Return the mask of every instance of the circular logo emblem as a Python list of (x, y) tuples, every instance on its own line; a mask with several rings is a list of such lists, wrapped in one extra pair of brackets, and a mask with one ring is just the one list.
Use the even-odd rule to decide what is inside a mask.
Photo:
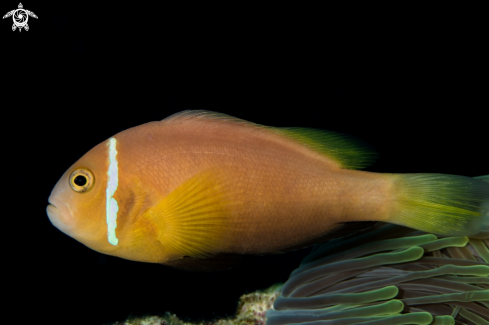
[(26, 25), (28, 20), (28, 16), (25, 10), (21, 9), (16, 9), (13, 15), (13, 19), (16, 26), (18, 27), (22, 27)]

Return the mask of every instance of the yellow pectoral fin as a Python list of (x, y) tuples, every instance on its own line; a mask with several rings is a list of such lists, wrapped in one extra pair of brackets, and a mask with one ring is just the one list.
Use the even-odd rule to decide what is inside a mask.
[(230, 221), (231, 211), (231, 203), (229, 183), (221, 172), (212, 170), (199, 173), (183, 183), (157, 204), (145, 212), (143, 216), (152, 222), (158, 230), (157, 240), (174, 256), (186, 256), (202, 258), (208, 258), (217, 253), (226, 235), (226, 229)]

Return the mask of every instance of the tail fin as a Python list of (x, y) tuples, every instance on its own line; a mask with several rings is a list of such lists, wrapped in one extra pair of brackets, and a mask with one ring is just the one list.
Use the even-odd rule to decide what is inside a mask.
[(476, 179), (479, 179), (486, 182), (489, 182), (489, 175), (486, 175), (484, 176), (473, 177)]
[(489, 230), (489, 183), (477, 179), (461, 176), (438, 174), (407, 174), (407, 175), (394, 175), (395, 196), (393, 209), (387, 222), (402, 225), (431, 233), (449, 236), (468, 236), (477, 234), (482, 230)]

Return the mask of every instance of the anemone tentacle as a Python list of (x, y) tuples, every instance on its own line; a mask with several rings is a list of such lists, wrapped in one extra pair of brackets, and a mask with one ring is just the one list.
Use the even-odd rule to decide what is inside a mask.
[(375, 226), (356, 234), (337, 239), (315, 247), (298, 268), (294, 270), (267, 315), (267, 325), (301, 324), (306, 325), (373, 324), (377, 325), (386, 324), (470, 324), (481, 325), (489, 323), (489, 231), (485, 230), (471, 237), (447, 237), (429, 234), (405, 227), (378, 222)]

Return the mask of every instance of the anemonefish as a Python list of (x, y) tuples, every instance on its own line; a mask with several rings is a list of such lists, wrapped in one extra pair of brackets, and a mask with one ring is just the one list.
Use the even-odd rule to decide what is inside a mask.
[(148, 123), (125, 130), (94, 147), (67, 170), (55, 186), (49, 198), (47, 213), (52, 224), (68, 235), (99, 252), (131, 260), (166, 264), (181, 268), (199, 270), (224, 269), (240, 254), (267, 254), (287, 251), (329, 239), (359, 229), (370, 220), (393, 223), (437, 234), (455, 236), (472, 235), (489, 228), (489, 183), (463, 176), (436, 174), (384, 174), (354, 170), (368, 165), (376, 156), (362, 141), (335, 132), (304, 128), (274, 128), (256, 124), (215, 112), (203, 111), (183, 111), (160, 121)]

